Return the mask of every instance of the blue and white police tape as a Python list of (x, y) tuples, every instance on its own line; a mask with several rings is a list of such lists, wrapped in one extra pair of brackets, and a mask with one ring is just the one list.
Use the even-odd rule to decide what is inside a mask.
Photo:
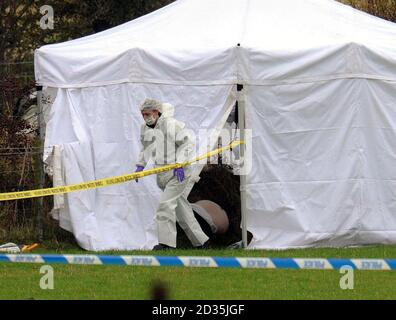
[(115, 255), (82, 255), (22, 254), (0, 254), (0, 262), (23, 263), (68, 264), (101, 265), (118, 265), (141, 266), (159, 266), (182, 267), (241, 268), (282, 269), (309, 269), (322, 270), (327, 269), (332, 270), (347, 266), (359, 270), (396, 270), (396, 259), (333, 259), (311, 258), (277, 258), (221, 257), (187, 256), (175, 256), (123, 255), (119, 256)]

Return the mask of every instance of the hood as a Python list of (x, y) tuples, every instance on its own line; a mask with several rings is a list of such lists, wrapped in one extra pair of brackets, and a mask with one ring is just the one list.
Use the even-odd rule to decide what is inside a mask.
[(162, 106), (161, 118), (166, 118), (173, 117), (174, 115), (174, 106), (172, 104), (168, 103), (163, 103)]

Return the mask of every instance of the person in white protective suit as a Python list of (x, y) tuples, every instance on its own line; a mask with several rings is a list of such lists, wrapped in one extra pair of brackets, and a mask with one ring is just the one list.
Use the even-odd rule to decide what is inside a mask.
[[(138, 159), (136, 172), (142, 171), (146, 165), (150, 157), (154, 157), (156, 167), (169, 164), (180, 163), (191, 159), (194, 153), (195, 147), (194, 141), (186, 128), (184, 123), (173, 118), (174, 109), (172, 105), (167, 103), (163, 104), (156, 100), (150, 99), (146, 99), (140, 109), (145, 122), (141, 129), (141, 142), (143, 146)], [(177, 221), (194, 247), (203, 248), (209, 247), (209, 238), (203, 231), (195, 217), (184, 191), (188, 184), (191, 172), (191, 168), (185, 167), (157, 174), (157, 184), (163, 192), (156, 214), (159, 244), (154, 246), (153, 250), (159, 250), (172, 248), (176, 248), (176, 244), (177, 232), (176, 223)]]

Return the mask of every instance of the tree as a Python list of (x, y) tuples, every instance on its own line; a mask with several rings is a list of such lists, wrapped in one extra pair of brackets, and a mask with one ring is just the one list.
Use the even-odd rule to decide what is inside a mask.
[(364, 11), (368, 13), (391, 21), (396, 22), (396, 0), (338, 0), (341, 2), (352, 6), (357, 9)]
[[(17, 61), (32, 60), (34, 49), (46, 44), (61, 42), (85, 36), (126, 22), (148, 13), (172, 2), (174, 0), (137, 0), (133, 1), (127, 0), (88, 0), (84, 1), (72, 0), (2, 0), (0, 4), (0, 61), (6, 61), (10, 62)], [(42, 16), (39, 8), (44, 5), (50, 5), (54, 11), (54, 29), (40, 29), (40, 20)]]

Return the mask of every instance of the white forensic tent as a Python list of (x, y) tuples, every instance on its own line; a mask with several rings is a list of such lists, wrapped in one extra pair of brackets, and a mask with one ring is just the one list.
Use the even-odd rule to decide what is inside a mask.
[[(246, 113), (246, 126), (251, 129), (252, 170), (247, 177), (246, 200), (248, 230), (254, 233), (250, 248), (277, 248), (358, 245), (376, 243), (396, 243), (396, 69), (396, 25), (356, 10), (332, 0), (179, 0), (159, 10), (140, 18), (97, 34), (59, 44), (43, 46), (35, 52), (35, 70), (37, 83), (57, 91), (55, 102), (48, 108), (45, 147), (45, 159), (54, 172), (54, 183), (77, 183), (131, 172), (139, 150), (139, 130), (141, 119), (137, 108), (146, 96), (175, 104), (177, 118), (184, 121), (198, 133), (201, 145), (205, 145), (207, 137), (198, 130), (203, 128), (220, 129), (236, 98), (236, 83), (243, 84)], [(150, 248), (156, 241), (154, 217), (159, 195), (153, 176), (142, 180), (94, 190), (67, 194), (56, 202), (56, 215), (62, 227), (73, 232), (82, 247), (89, 250)]]

